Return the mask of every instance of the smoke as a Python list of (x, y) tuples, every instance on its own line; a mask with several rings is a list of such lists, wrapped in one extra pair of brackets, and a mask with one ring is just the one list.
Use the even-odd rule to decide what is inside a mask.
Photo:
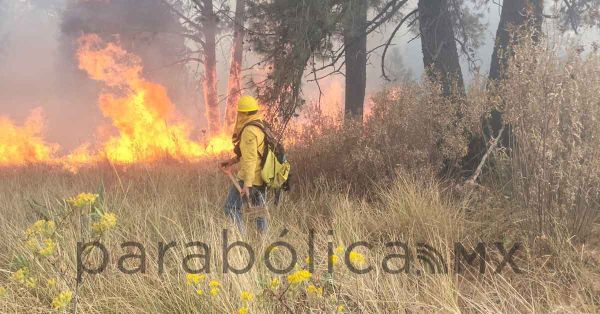
[(178, 19), (164, 5), (161, 0), (89, 0), (85, 1), (71, 0), (0, 0), (0, 115), (8, 116), (17, 124), (23, 124), (30, 112), (37, 107), (43, 108), (46, 125), (44, 133), (49, 142), (60, 143), (64, 151), (68, 151), (94, 138), (98, 127), (108, 122), (97, 108), (98, 96), (102, 91), (103, 85), (90, 79), (87, 74), (79, 69), (76, 56), (77, 38), (86, 33), (96, 33), (107, 41), (117, 42), (127, 50), (141, 57), (144, 67), (144, 77), (165, 86), (171, 99), (185, 115), (199, 119), (201, 114), (198, 106), (200, 91), (185, 65), (177, 62), (188, 52)]
[(180, 62), (188, 53), (182, 28), (178, 19), (161, 0), (93, 0), (91, 1), (70, 1), (63, 11), (60, 27), (59, 46), (61, 67), (67, 70), (67, 74), (62, 76), (62, 86), (68, 89), (72, 86), (84, 82), (83, 94), (79, 98), (91, 94), (95, 98), (100, 92), (98, 83), (87, 79), (87, 75), (78, 69), (78, 65), (75, 55), (77, 48), (77, 39), (84, 34), (95, 34), (106, 41), (116, 42), (126, 50), (140, 57), (144, 66), (143, 75), (151, 81), (158, 83), (166, 87), (170, 98), (183, 112), (190, 116), (201, 117), (197, 106), (200, 93), (185, 64)]
[(51, 63), (56, 44), (52, 36), (56, 28), (52, 16), (45, 11), (36, 9), (29, 3), (18, 1), (2, 1), (0, 4), (2, 17), (0, 21), (0, 39), (1, 43), (0, 54), (0, 114), (9, 116), (20, 124), (23, 124), (30, 112), (37, 107), (56, 108), (58, 104), (57, 100), (53, 97), (54, 92), (52, 86), (55, 71)]
[(77, 48), (76, 40), (83, 34), (93, 33), (108, 41), (118, 41), (123, 48), (137, 55), (141, 58), (144, 65), (146, 77), (167, 87), (176, 103), (183, 94), (181, 88), (188, 87), (185, 83), (188, 78), (184, 66), (176, 63), (188, 53), (183, 34), (183, 30), (177, 18), (161, 0), (114, 0), (110, 1), (96, 0), (94, 1), (70, 1), (62, 14), (61, 33), (59, 39), (61, 51), (65, 64), (69, 65), (71, 69), (77, 69), (77, 62), (74, 54)]
[[(144, 68), (142, 75), (149, 80), (165, 86), (169, 97), (181, 113), (198, 123), (203, 121), (203, 109), (201, 105), (201, 85), (199, 80), (191, 77), (191, 64), (176, 63), (190, 53), (186, 40), (182, 35), (181, 21), (159, 0), (0, 0), (0, 115), (8, 116), (18, 125), (22, 125), (32, 109), (42, 107), (46, 118), (44, 134), (48, 142), (61, 144), (65, 153), (85, 142), (94, 142), (98, 127), (110, 123), (98, 109), (98, 97), (106, 86), (89, 78), (87, 74), (79, 69), (75, 53), (77, 49), (76, 40), (83, 34), (95, 33), (105, 41), (116, 42), (126, 50), (141, 57)], [(391, 75), (402, 77), (411, 71), (415, 80), (420, 77), (422, 70), (422, 61), (418, 39), (406, 44), (413, 36), (407, 32), (399, 32), (387, 60)], [(325, 111), (340, 112), (343, 105), (343, 76), (337, 74), (322, 82), (323, 100), (331, 101)], [(219, 101), (224, 102), (229, 64), (229, 40), (226, 36), (219, 40), (218, 54)], [(368, 62), (367, 95), (379, 89), (385, 83), (380, 77), (379, 51), (375, 51)], [(306, 76), (303, 89), (309, 103), (317, 101), (319, 93), (317, 85)], [(369, 51), (387, 40), (390, 31), (389, 27), (369, 36)], [(246, 51), (244, 69), (253, 64), (260, 57)], [(261, 74), (260, 69), (244, 70), (245, 82), (251, 76)], [(494, 40), (488, 40), (487, 50), (479, 54), (484, 57), (484, 65), (489, 63), (485, 59), (489, 54)], [(402, 70), (401, 64), (406, 64), (406, 69)]]

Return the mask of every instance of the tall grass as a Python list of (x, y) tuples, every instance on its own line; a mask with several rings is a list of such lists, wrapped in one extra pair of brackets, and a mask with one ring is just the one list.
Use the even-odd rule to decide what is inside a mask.
[[(406, 310), (421, 312), (544, 312), (560, 309), (566, 312), (598, 312), (598, 270), (597, 257), (588, 248), (572, 246), (565, 235), (528, 242), (515, 231), (513, 241), (523, 240), (527, 249), (518, 255), (519, 266), (525, 270), (524, 274), (511, 273), (477, 275), (474, 270), (457, 275), (452, 268), (453, 243), (459, 241), (468, 246), (478, 240), (492, 241), (500, 239), (481, 238), (478, 225), (494, 228), (495, 224), (466, 215), (470, 200), (449, 195), (433, 177), (408, 177), (376, 190), (376, 201), (366, 202), (339, 191), (324, 189), (310, 194), (292, 193), (281, 207), (273, 209), (269, 232), (263, 238), (239, 234), (224, 214), (221, 207), (227, 181), (214, 170), (194, 168), (190, 165), (122, 168), (88, 169), (74, 175), (57, 170), (33, 169), (3, 174), (0, 205), (2, 232), (0, 256), (3, 271), (1, 285), (8, 290), (0, 300), (2, 312), (52, 312), (49, 302), (56, 292), (44, 285), (45, 278), (56, 277), (62, 289), (74, 289), (75, 250), (78, 237), (76, 223), (65, 224), (58, 241), (57, 268), (51, 266), (54, 260), (35, 259), (22, 242), (24, 230), (44, 213), (62, 211), (62, 199), (82, 191), (96, 191), (102, 186), (104, 190), (103, 206), (117, 213), (118, 226), (100, 239), (110, 251), (109, 269), (98, 275), (86, 275), (78, 291), (78, 311), (85, 313), (123, 312), (150, 313), (236, 312), (241, 305), (240, 291), (250, 291), (256, 295), (249, 311), (259, 313), (304, 312), (335, 312), (340, 304), (349, 312), (389, 313)], [(304, 267), (309, 229), (316, 230), (316, 269), (310, 282), (323, 290), (322, 297), (306, 292), (307, 283), (292, 285), (280, 300), (271, 294), (279, 295), (287, 284), (287, 276), (272, 274), (260, 260), (247, 274), (222, 274), (222, 245), (221, 232), (224, 227), (230, 230), (230, 243), (236, 239), (246, 240), (262, 256), (270, 243), (284, 239), (298, 251), (299, 266)], [(416, 262), (410, 274), (387, 274), (380, 269), (383, 258), (394, 251), (383, 247), (388, 241), (403, 241), (413, 246), (420, 241), (435, 247), (449, 263), (449, 274), (429, 274), (426, 266)], [(188, 241), (201, 241), (210, 244), (212, 260), (209, 278), (221, 281), (221, 291), (218, 296), (197, 295), (194, 288), (186, 285), (181, 260), (193, 251), (182, 246)], [(376, 269), (365, 275), (352, 274), (344, 265), (337, 265), (332, 276), (326, 274), (326, 251), (328, 242), (346, 246), (358, 240), (369, 241), (374, 247), (370, 251), (358, 249)], [(117, 259), (127, 252), (118, 246), (124, 241), (138, 241), (145, 246), (147, 257), (146, 274), (125, 275), (116, 269)], [(15, 256), (28, 256), (32, 272), (39, 278), (37, 287), (31, 288), (10, 279)], [(165, 259), (165, 272), (158, 274), (158, 241), (180, 243)], [(247, 258), (243, 250), (230, 252), (231, 264), (241, 266)], [(279, 289), (270, 289), (268, 284), (276, 276), (281, 282)], [(275, 261), (283, 262), (288, 257), (284, 250), (275, 254)], [(499, 213), (481, 207), (498, 221), (503, 219)], [(28, 207), (27, 201), (43, 204), (38, 211)], [(401, 262), (392, 262), (393, 267), (403, 267)], [(284, 228), (289, 230), (286, 236), (280, 237)], [(327, 230), (333, 230), (333, 237), (327, 237)]]

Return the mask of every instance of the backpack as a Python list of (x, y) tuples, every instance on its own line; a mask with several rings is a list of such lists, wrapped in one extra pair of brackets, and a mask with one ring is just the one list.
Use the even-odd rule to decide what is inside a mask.
[(259, 128), (265, 135), (263, 147), (264, 147), (263, 152), (258, 152), (261, 162), (261, 176), (267, 187), (277, 189), (284, 187), (287, 183), (291, 166), (286, 156), (284, 147), (277, 139), (271, 130), (270, 126), (262, 121), (259, 120), (255, 121), (251, 121), (244, 125), (240, 131), (238, 137), (234, 139), (234, 151), (237, 156), (241, 157), (240, 143), (241, 135), (246, 127), (251, 125)]

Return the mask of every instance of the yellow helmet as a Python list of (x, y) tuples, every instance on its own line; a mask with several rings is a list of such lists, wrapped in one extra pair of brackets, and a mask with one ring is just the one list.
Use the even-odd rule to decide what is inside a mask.
[(258, 111), (259, 109), (259, 105), (257, 99), (251, 96), (246, 95), (239, 98), (238, 105), (238, 112), (247, 112)]

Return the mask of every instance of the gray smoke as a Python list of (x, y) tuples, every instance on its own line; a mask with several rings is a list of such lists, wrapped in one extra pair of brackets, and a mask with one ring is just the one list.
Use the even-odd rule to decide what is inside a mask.
[[(110, 1), (70, 1), (62, 13), (61, 33), (59, 39), (61, 61), (69, 75), (63, 77), (66, 84), (61, 85), (67, 87), (82, 81), (83, 72), (77, 69), (77, 61), (75, 57), (77, 39), (83, 34), (92, 33), (97, 34), (105, 40), (118, 42), (124, 49), (137, 55), (141, 58), (144, 66), (144, 77), (154, 82), (160, 83), (166, 87), (170, 97), (179, 108), (192, 108), (197, 102), (199, 93), (191, 93), (195, 88), (194, 82), (191, 78), (185, 64), (179, 63), (188, 53), (182, 29), (178, 19), (161, 0), (114, 0)], [(87, 84), (98, 85), (88, 80)]]
[(0, 0), (0, 115), (9, 116), (20, 125), (34, 107), (43, 107), (46, 117), (46, 136), (49, 141), (59, 143), (67, 150), (89, 141), (93, 142), (97, 127), (106, 123), (97, 106), (97, 97), (105, 87), (100, 83), (89, 79), (86, 73), (78, 69), (78, 62), (75, 55), (78, 37), (87, 33), (96, 33), (107, 40), (116, 41), (127, 50), (140, 56), (144, 65), (144, 76), (150, 80), (166, 86), (170, 97), (184, 115), (200, 119), (199, 101), (200, 85), (190, 76), (190, 72), (184, 64), (176, 62), (186, 55), (187, 50), (178, 19), (163, 4), (161, 0), (32, 0), (26, 1)]

